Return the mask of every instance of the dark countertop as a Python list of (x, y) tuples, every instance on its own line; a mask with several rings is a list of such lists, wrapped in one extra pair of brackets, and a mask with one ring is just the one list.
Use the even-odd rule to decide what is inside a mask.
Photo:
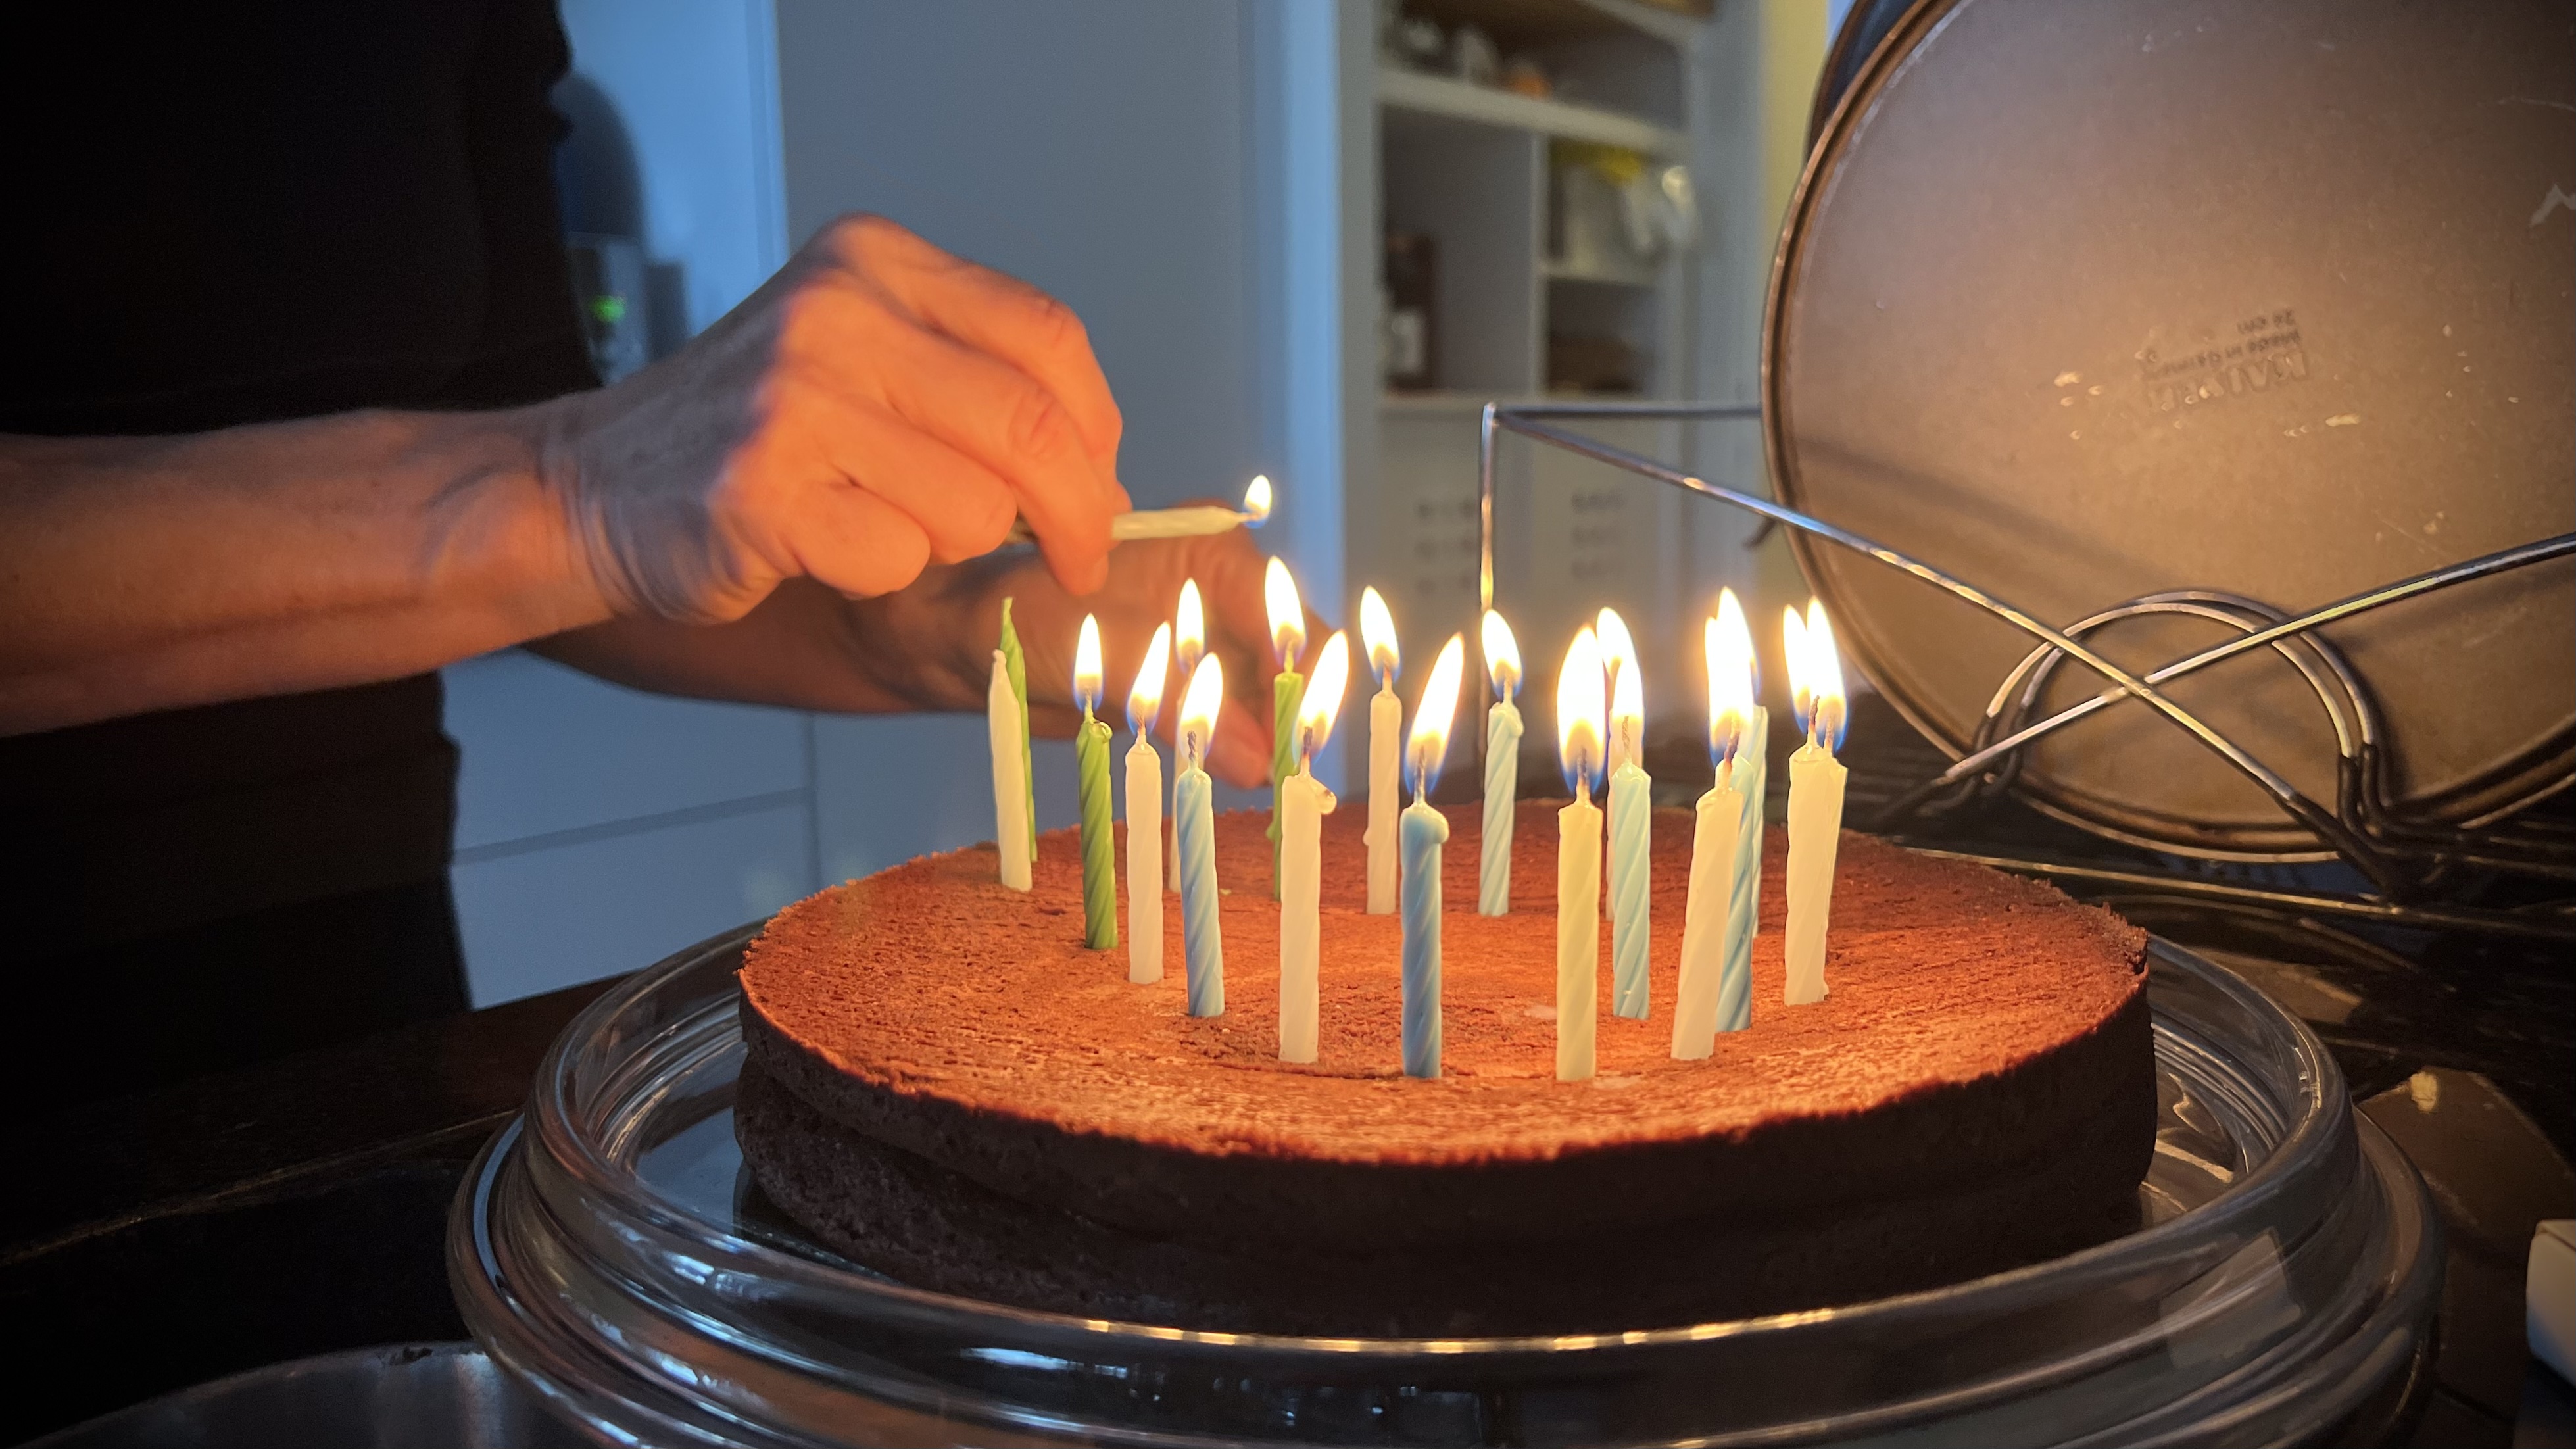
[[(0, 1394), (0, 1445), (230, 1371), (353, 1346), (463, 1337), (441, 1258), (444, 1221), (469, 1159), (519, 1107), (544, 1050), (605, 981), (18, 1124), (9, 1192), (0, 1195), (0, 1311), (17, 1329), (9, 1394)], [(2533, 1221), (2576, 1214), (2576, 1100), (2564, 1088), (2576, 1050), (2576, 974), (2556, 951), (2427, 938), (2368, 938), (2313, 922), (2245, 922), (2141, 897), (2113, 901), (2145, 924), (2244, 973), (2316, 1026), (2345, 1068), (2355, 1096), (2425, 1170), (2450, 1232), (2438, 1371), (2410, 1443), (2448, 1446), (2576, 1444), (2576, 1392), (2526, 1357), (2520, 1284)], [(1854, 745), (1864, 749), (1871, 720), (1854, 723)]]
[(600, 982), (20, 1123), (12, 1134), (10, 1191), (0, 1194), (0, 1318), (14, 1325), (9, 1392), (0, 1395), (0, 1444), (9, 1444), (141, 1399), (237, 1370), (352, 1346), (465, 1337), (447, 1285), (442, 1249), (445, 1217), (471, 1156), (519, 1108), (542, 1054), (573, 1016), (610, 983)]

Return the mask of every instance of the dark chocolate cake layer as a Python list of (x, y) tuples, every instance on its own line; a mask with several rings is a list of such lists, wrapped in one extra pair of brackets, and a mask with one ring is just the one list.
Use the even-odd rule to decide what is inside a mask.
[[(1670, 1260), (1637, 1244), (1733, 1235), (1731, 1288), (1695, 1287), (1686, 1317), (1869, 1297), (2060, 1252), (2129, 1214), (2152, 1144), (2153, 1072), (2135, 929), (2042, 886), (1846, 835), (1836, 889), (1826, 1003), (1782, 1006), (1780, 832), (1771, 832), (1750, 1031), (1721, 1035), (1709, 1060), (1673, 1062), (1668, 1048), (1690, 837), (1685, 812), (1657, 816), (1653, 1017), (1642, 1024), (1610, 1015), (1605, 949), (1597, 1080), (1553, 1080), (1554, 807), (1531, 801), (1518, 819), (1513, 916), (1474, 915), (1478, 823), (1457, 810), (1444, 868), (1445, 1076), (1426, 1082), (1399, 1075), (1398, 918), (1362, 914), (1360, 810), (1327, 817), (1320, 1063), (1296, 1068), (1276, 1061), (1276, 919), (1262, 815), (1227, 816), (1219, 827), (1229, 1011), (1219, 1018), (1186, 1016), (1177, 908), (1166, 910), (1166, 980), (1131, 986), (1124, 953), (1083, 950), (1074, 838), (1048, 836), (1029, 894), (1000, 888), (990, 847), (915, 861), (791, 906), (752, 947), (743, 976), (750, 1065), (738, 1129), (755, 1172), (779, 1203), (845, 1251), (923, 1285), (1067, 1309), (1088, 1301), (1214, 1327), (1276, 1304), (1270, 1324), (1325, 1325), (1349, 1294), (1325, 1287), (1309, 1316), (1290, 1281), (1387, 1277), (1397, 1261), (1458, 1286), (1435, 1317), (1496, 1324), (1464, 1286), (1537, 1246), (1584, 1254), (1575, 1274)], [(1528, 1321), (1557, 1329), (1586, 1316), (1561, 1303)], [(1119, 1263), (1120, 1284), (1085, 1283), (1084, 1262)]]
[(746, 1071), (737, 1101), (737, 1133), (755, 1178), (772, 1201), (826, 1244), (896, 1279), (960, 1296), (1063, 1314), (1218, 1331), (1333, 1336), (1446, 1337), (1628, 1331), (1821, 1307), (1939, 1286), (2077, 1251), (2136, 1228), (2138, 1170), (2106, 1172), (2099, 1155), (2069, 1151), (1940, 1196), (1912, 1196), (1762, 1219), (1739, 1215), (1671, 1224), (1650, 1233), (1549, 1243), (1341, 1252), (1290, 1243), (1213, 1245), (1111, 1229), (1077, 1214), (1032, 1206), (833, 1123), (763, 1073)]

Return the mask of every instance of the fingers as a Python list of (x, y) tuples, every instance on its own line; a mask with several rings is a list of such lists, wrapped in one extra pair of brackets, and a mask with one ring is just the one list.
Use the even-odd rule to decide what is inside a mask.
[(1091, 593), (1105, 580), (1110, 518), (1123, 507), (1123, 493), (1102, 481), (1065, 404), (1025, 372), (939, 334), (900, 327), (881, 339), (886, 364), (849, 383), (862, 402), (882, 407), (925, 434), (982, 465), (1005, 484), (1038, 539), (1051, 570), (1074, 593)]
[(907, 514), (927, 536), (931, 559), (951, 564), (985, 554), (1002, 545), (1018, 509), (1014, 493), (993, 470), (882, 409), (862, 406), (838, 409), (838, 427), (828, 449), (836, 464), (853, 482)]
[(787, 514), (781, 536), (795, 569), (846, 595), (869, 597), (901, 589), (916, 579), (930, 558), (931, 540), (913, 517), (875, 494), (845, 482), (802, 488)]
[(898, 225), (879, 218), (853, 218), (835, 229), (836, 244), (842, 255), (881, 280), (925, 323), (959, 342), (1007, 362), (1035, 380), (1062, 403), (1088, 454), (1114, 488), (1114, 462), (1124, 422), (1090, 345), (1086, 329), (1069, 307), (1025, 282), (953, 256)]

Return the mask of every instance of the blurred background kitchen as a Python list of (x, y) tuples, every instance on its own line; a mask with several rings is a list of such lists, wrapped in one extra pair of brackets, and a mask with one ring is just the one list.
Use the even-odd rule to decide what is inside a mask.
[[(1031, 280), (1080, 313), (1126, 415), (1121, 474), (1140, 508), (1237, 493), (1255, 471), (1279, 482), (1282, 503), (1262, 542), (1291, 561), (1311, 600), (1347, 622), (1365, 582), (1388, 594), (1415, 662), (1476, 617), (1476, 411), (1485, 401), (1568, 395), (1753, 401), (1763, 292), (1780, 218), (1802, 164), (1815, 81), (1845, 4), (1814, 0), (1227, 0), (1098, 0), (1076, 7), (1007, 0), (562, 0), (574, 65), (556, 98), (572, 129), (560, 152), (560, 190), (596, 359), (611, 379), (648, 363), (720, 317), (833, 215), (882, 212), (952, 251)], [(854, 718), (647, 697), (512, 650), (447, 670), (447, 728), (464, 750), (453, 879), (476, 1006), (626, 971), (835, 881), (991, 835), (982, 727), (967, 717)], [(1784, 548), (1749, 548), (1751, 521), (1552, 450), (1508, 449), (1500, 482), (1500, 603), (1541, 658), (1604, 602), (1620, 606), (1677, 680), (1703, 603), (1727, 583), (1764, 602), (1805, 597)], [(1747, 488), (1764, 479), (1757, 424), (1610, 423), (1597, 434)], [(1073, 823), (1070, 744), (1039, 744), (1041, 824)]]

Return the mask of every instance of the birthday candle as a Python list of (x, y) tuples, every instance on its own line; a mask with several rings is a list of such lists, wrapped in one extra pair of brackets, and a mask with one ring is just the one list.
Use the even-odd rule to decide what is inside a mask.
[(1602, 771), (1604, 697), (1602, 670), (1596, 636), (1589, 627), (1579, 631), (1567, 652), (1559, 677), (1556, 704), (1561, 763), (1572, 802), (1559, 811), (1556, 1014), (1556, 1075), (1562, 1081), (1589, 1080), (1595, 1073), (1602, 813), (1590, 800)]
[(1649, 1017), (1650, 876), (1651, 781), (1642, 765), (1642, 680), (1638, 663), (1632, 658), (1611, 675), (1611, 752), (1622, 760), (1610, 777), (1608, 826), (1611, 836), (1609, 881), (1612, 897), (1613, 1007), (1618, 1016), (1639, 1020)]
[(1709, 692), (1709, 747), (1715, 782), (1698, 800), (1671, 1056), (1677, 1059), (1700, 1059), (1711, 1055), (1720, 1022), (1735, 863), (1743, 817), (1743, 799), (1733, 782), (1752, 698), (1751, 641), (1739, 603), (1730, 589), (1721, 595), (1719, 615), (1704, 624), (1704, 651)]
[(1025, 758), (1018, 697), (1012, 689), (1004, 650), (995, 649), (988, 691), (988, 727), (996, 816), (996, 839), (1000, 882), (1009, 889), (1030, 890), (1032, 835), (1028, 826)]
[(1213, 843), (1212, 784), (1202, 765), (1223, 705), (1222, 662), (1212, 655), (1202, 657), (1185, 690), (1177, 747), (1176, 833), (1179, 839), (1185, 961), (1189, 1015), (1214, 1016), (1224, 1011), (1223, 961)]
[(1403, 747), (1401, 706), (1394, 685), (1400, 671), (1400, 650), (1390, 611), (1374, 586), (1363, 590), (1360, 606), (1362, 639), (1380, 686), (1370, 703), (1368, 820), (1364, 834), (1366, 849), (1366, 911), (1370, 914), (1391, 914), (1397, 910), (1398, 856), (1398, 816), (1402, 806), (1399, 765)]
[(1150, 984), (1162, 979), (1164, 942), (1162, 905), (1164, 852), (1162, 845), (1163, 786), (1160, 758), (1150, 738), (1170, 664), (1171, 627), (1168, 623), (1157, 627), (1128, 697), (1127, 716), (1134, 739), (1126, 757), (1128, 945), (1131, 983)]
[(1274, 556), (1268, 561), (1265, 571), (1265, 596), (1277, 670), (1273, 682), (1274, 704), (1274, 742), (1271, 779), (1273, 790), (1272, 814), (1267, 834), (1274, 847), (1274, 868), (1271, 882), (1274, 899), (1278, 897), (1281, 830), (1278, 791), (1295, 768), (1294, 738), (1304, 682), (1295, 667), (1305, 639), (1302, 604), (1284, 561)]
[(1440, 775), (1463, 672), (1463, 635), (1453, 634), (1440, 651), (1416, 709), (1405, 762), (1413, 783), (1414, 801), (1402, 814), (1402, 1026), (1404, 1074), (1418, 1078), (1437, 1078), (1441, 1073), (1442, 1030), (1441, 883), (1442, 847), (1450, 832), (1445, 818), (1426, 798)]
[(1020, 813), (1028, 843), (1028, 857), (1033, 863), (1038, 855), (1034, 802), (1034, 778), (1028, 703), (1029, 697), (1024, 651), (1012, 619), (1014, 599), (1006, 596), (1001, 602), (1000, 646), (1014, 703), (1016, 737), (1019, 751)]
[(1311, 761), (1328, 739), (1348, 678), (1347, 636), (1336, 631), (1325, 643), (1302, 701), (1296, 728), (1298, 770), (1283, 783), (1281, 871), (1279, 1053), (1284, 1062), (1311, 1063), (1317, 1059), (1319, 1032), (1319, 894), (1321, 817), (1335, 809), (1335, 795), (1312, 777)]
[(1095, 950), (1114, 949), (1118, 941), (1115, 870), (1115, 839), (1109, 772), (1111, 727), (1094, 716), (1102, 691), (1101, 647), (1096, 617), (1086, 614), (1078, 636), (1073, 691), (1084, 716), (1076, 733), (1078, 791), (1086, 947)]
[(1826, 939), (1847, 773), (1834, 757), (1847, 719), (1839, 661), (1829, 624), (1820, 601), (1812, 600), (1803, 626), (1791, 609), (1784, 626), (1797, 713), (1807, 741), (1792, 757), (1789, 809), (1790, 846), (1787, 873), (1788, 915), (1784, 945), (1788, 1005), (1820, 1003), (1829, 994), (1825, 974)]
[[(1750, 1024), (1750, 954), (1758, 926), (1766, 820), (1768, 710), (1753, 704), (1746, 709), (1746, 729), (1734, 756), (1733, 783), (1741, 798), (1717, 1003), (1717, 1029), (1722, 1032), (1746, 1030)], [(1759, 698), (1758, 659), (1750, 655), (1750, 629), (1745, 627), (1747, 698)], [(1734, 599), (1730, 590), (1721, 595), (1721, 624)], [(1742, 617), (1741, 605), (1734, 605), (1738, 620)]]
[(1511, 856), (1516, 810), (1518, 752), (1524, 726), (1514, 701), (1522, 674), (1515, 640), (1503, 617), (1489, 608), (1482, 617), (1481, 640), (1490, 682), (1498, 698), (1488, 713), (1480, 846), (1479, 913), (1488, 917), (1508, 915), (1510, 902)]
[[(1185, 580), (1178, 596), (1174, 621), (1173, 656), (1176, 672), (1186, 686), (1205, 650), (1204, 612), (1200, 593), (1194, 579)], [(1172, 784), (1174, 808), (1170, 817), (1175, 823), (1168, 839), (1165, 876), (1169, 889), (1178, 891), (1180, 878), (1177, 821), (1178, 772), (1176, 768)]]

